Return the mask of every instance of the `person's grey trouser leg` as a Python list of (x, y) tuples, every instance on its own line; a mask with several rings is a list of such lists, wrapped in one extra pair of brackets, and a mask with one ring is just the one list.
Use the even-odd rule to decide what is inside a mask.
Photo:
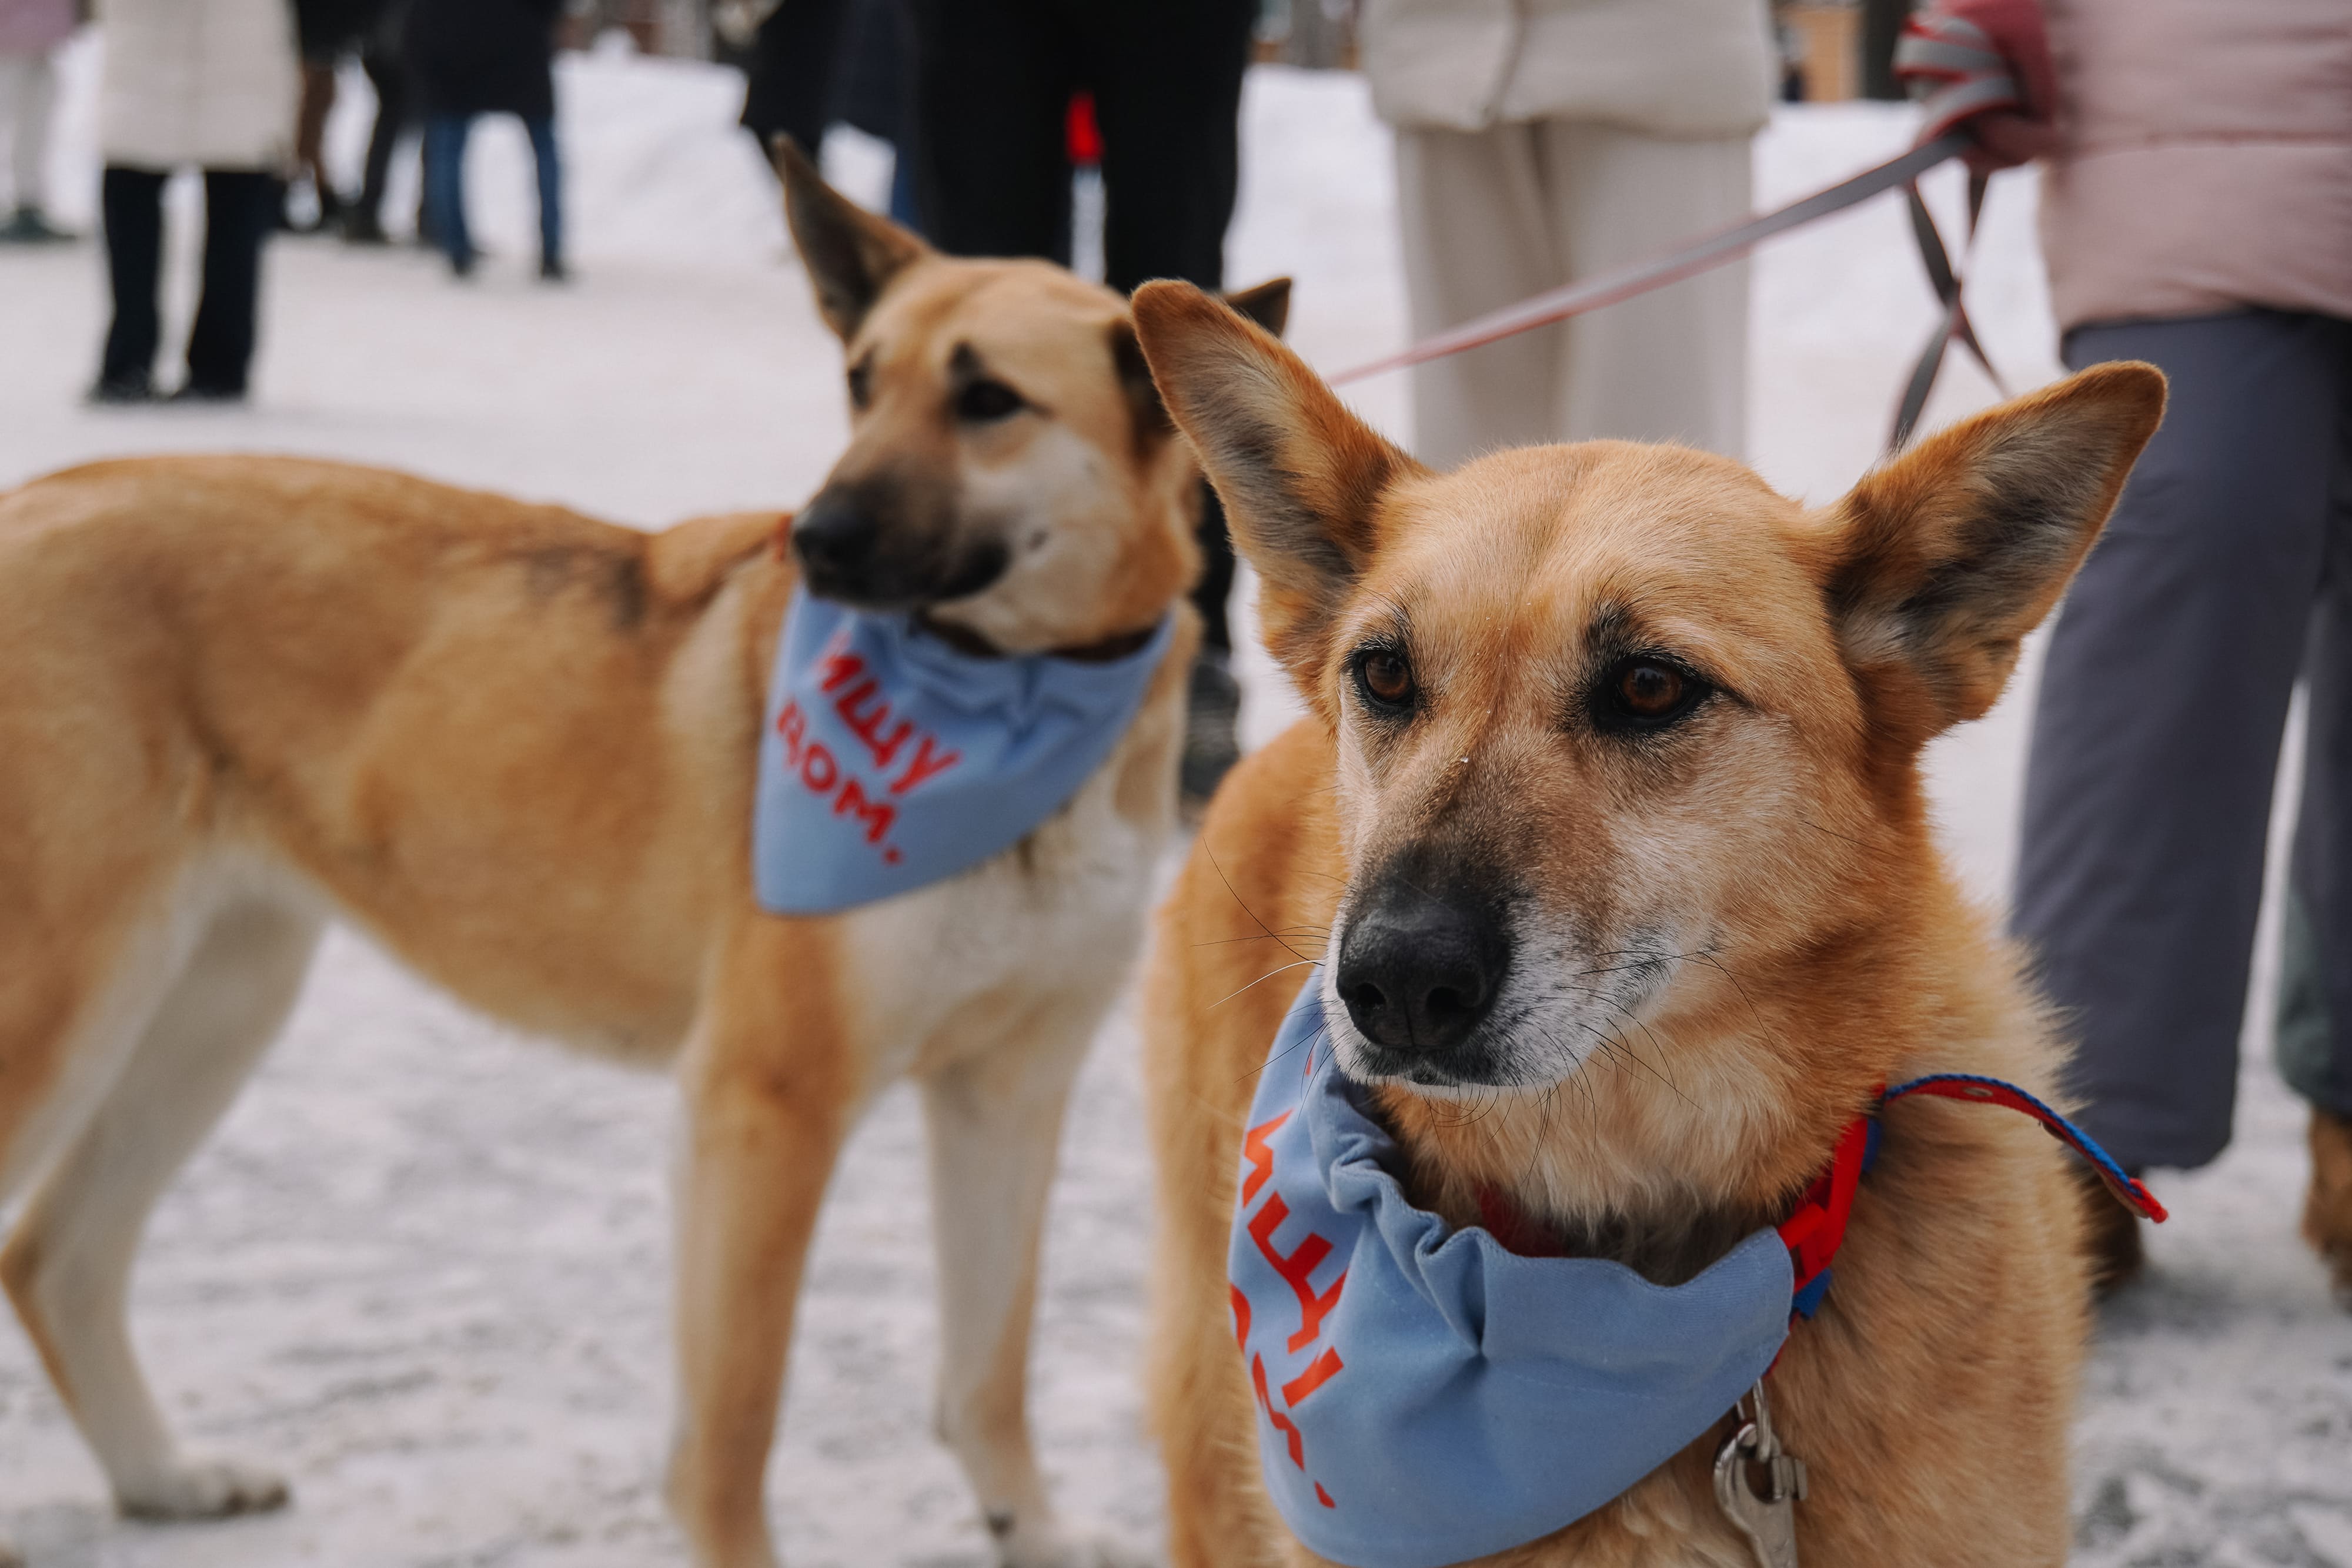
[(2305, 772), (2290, 874), (2275, 1041), (2278, 1067), (2288, 1083), (2308, 1101), (2340, 1115), (2352, 1116), (2352, 322), (2334, 321), (2336, 417), (2330, 522), (2320, 597), (2313, 617), (2305, 669), (2309, 696)]
[(2032, 730), (2013, 924), (2079, 1047), (2075, 1075), (2087, 1129), (2127, 1166), (2192, 1166), (2211, 1159), (2229, 1141), (2244, 993), (2262, 883), (2267, 816), (2284, 722), (2322, 573), (2342, 382), (2336, 323), (2309, 316), (2252, 310), (2221, 316), (2083, 327), (2067, 338), (2070, 366), (2133, 358), (2154, 361), (2172, 378), (2169, 409), (2063, 606), (2053, 635)]

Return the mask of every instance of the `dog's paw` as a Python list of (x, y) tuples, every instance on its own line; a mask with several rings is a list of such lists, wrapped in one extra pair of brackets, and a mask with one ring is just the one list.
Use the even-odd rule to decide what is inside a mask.
[(268, 1511), (286, 1506), (290, 1495), (286, 1481), (268, 1471), (226, 1460), (189, 1460), (180, 1462), (138, 1488), (118, 1490), (117, 1505), (126, 1517), (158, 1521), (206, 1519)]
[(1155, 1554), (1140, 1552), (1104, 1533), (1084, 1529), (1066, 1529), (1055, 1526), (1042, 1531), (1012, 1532), (999, 1536), (999, 1568), (1161, 1568), (1160, 1560)]

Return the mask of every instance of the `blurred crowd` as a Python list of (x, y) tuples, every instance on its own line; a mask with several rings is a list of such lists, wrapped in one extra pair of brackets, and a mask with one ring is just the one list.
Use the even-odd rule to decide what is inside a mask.
[[(2057, 621), (2036, 713), (2014, 920), (2078, 1037), (2087, 1127), (2130, 1167), (2201, 1165), (2226, 1144), (2272, 787), (2292, 689), (2308, 678), (2311, 740), (2290, 884), (2279, 1059), (2314, 1110), (2315, 1197), (2352, 1212), (2352, 14), (2332, 0), (1932, 0), (1912, 34), (1998, 54), (2015, 96), (1967, 118), (1976, 173), (2041, 160), (2042, 234), (2064, 361), (2150, 360), (2171, 377), (2172, 410)], [(422, 150), (420, 235), (461, 278), (477, 265), (462, 187), (468, 128), (484, 114), (519, 117), (537, 162), (541, 278), (568, 277), (553, 59), (560, 0), (96, 0), (103, 32), (101, 229), (114, 308), (89, 395), (100, 404), (247, 397), (265, 241), (289, 226), (385, 244), (388, 171), (412, 139)], [(1102, 271), (1112, 288), (1170, 277), (1218, 289), (1239, 171), (1238, 106), (1264, 0), (719, 0), (711, 12), (723, 52), (746, 72), (741, 123), (765, 151), (785, 138), (813, 152), (838, 119), (896, 146), (891, 214), (950, 253), (1072, 258), (1074, 174), (1091, 168), (1102, 190)], [(1288, 0), (1295, 23), (1348, 16), (1375, 107), (1394, 131), (1398, 220), (1412, 329), (1424, 335), (1738, 220), (1751, 208), (1751, 148), (1787, 73), (1766, 0)], [(1747, 427), (1748, 277), (1737, 262), (1593, 314), (1417, 368), (1412, 402), (1417, 455), (1443, 465), (1500, 444), (1607, 436), (1685, 442), (1739, 456)], [(60, 242), (42, 186), (57, 51), (81, 21), (75, 0), (0, 0), (0, 127), (12, 182), (2, 240)], [(1186, 789), (1203, 794), (1234, 758), (1229, 548), (1213, 495), (1202, 498), (1208, 650), (1195, 673)], [(206, 216), (200, 303), (169, 393), (158, 383), (162, 190), (172, 171), (202, 170)], [(321, 150), (341, 64), (356, 56), (378, 102), (360, 188), (338, 189)], [(1901, 0), (1865, 0), (1866, 78), (1894, 73)], [(2137, 1267), (2137, 1222), (2099, 1202), (2111, 1278)], [(2315, 1237), (2352, 1291), (2352, 1239)], [(1930, 48), (1909, 76), (1926, 92), (1942, 87)]]

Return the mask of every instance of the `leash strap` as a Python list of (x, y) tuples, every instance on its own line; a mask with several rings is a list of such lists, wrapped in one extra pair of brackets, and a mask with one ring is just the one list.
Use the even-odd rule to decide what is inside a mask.
[(1949, 133), (1973, 116), (1989, 111), (2022, 111), (2026, 106), (2008, 61), (1979, 26), (1964, 18), (1932, 11), (1913, 14), (1906, 22), (1893, 57), (1893, 70), (1906, 82), (1925, 117), (1918, 139), (1925, 143)]
[(1913, 183), (1920, 175), (1966, 151), (1973, 143), (1966, 131), (1954, 130), (1803, 199), (1689, 242), (1672, 252), (1541, 294), (1424, 339), (1402, 352), (1354, 367), (1327, 379), (1335, 385), (1449, 356), (1633, 297), (1696, 274), (1744, 254), (1766, 239), (1842, 211), (1888, 190)]
[(2127, 1174), (2113, 1157), (2074, 1123), (2020, 1087), (1999, 1079), (1970, 1074), (1943, 1073), (1922, 1076), (1885, 1091), (1881, 1104), (1914, 1094), (1997, 1105), (2028, 1115), (2088, 1163), (2118, 1201), (2143, 1218), (2160, 1224), (2168, 1218), (2167, 1209), (2140, 1181)]
[[(1907, 444), (1955, 340), (1980, 364), (2005, 398), (2009, 391), (1981, 346), (1963, 303), (1961, 280), (1916, 183), (1921, 174), (1974, 145), (1966, 122), (1984, 112), (2022, 110), (2023, 98), (2004, 57), (1981, 28), (1965, 19), (1929, 13), (1911, 17), (1897, 46), (1895, 64), (1926, 116), (1917, 143), (1910, 152), (1799, 201), (1685, 244), (1670, 253), (1540, 294), (1423, 340), (1399, 353), (1351, 368), (1328, 378), (1337, 385), (1463, 352), (1669, 285), (1744, 255), (1764, 240), (1845, 209), (1896, 186), (1904, 187), (1916, 242), (1942, 314), (1913, 366), (1890, 430), (1889, 452)], [(1972, 242), (1986, 192), (1987, 175), (1972, 170), (1968, 198), (1968, 236)]]
[(2143, 1218), (2160, 1223), (2168, 1217), (2163, 1205), (2082, 1129), (2041, 1100), (2006, 1081), (1973, 1074), (1944, 1073), (1922, 1076), (1883, 1091), (1873, 1114), (1851, 1122), (1835, 1147), (1829, 1166), (1801, 1196), (1790, 1218), (1777, 1228), (1790, 1254), (1793, 1276), (1792, 1316), (1810, 1318), (1816, 1313), (1830, 1287), (1832, 1261), (1843, 1243), (1860, 1178), (1874, 1163), (1882, 1131), (1876, 1112), (1894, 1101), (1915, 1094), (2000, 1106), (2030, 1116), (2090, 1165), (2118, 1201)]

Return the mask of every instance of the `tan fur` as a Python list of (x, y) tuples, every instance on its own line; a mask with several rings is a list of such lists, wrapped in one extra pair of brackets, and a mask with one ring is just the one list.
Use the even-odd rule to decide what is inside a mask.
[(2330, 1270), (2332, 1290), (2339, 1303), (2352, 1310), (2352, 1119), (2314, 1106), (2308, 1134), (2312, 1173), (2302, 1219), (2302, 1233)]
[[(1168, 827), (1193, 625), (1179, 597), (1193, 574), (1197, 469), (1120, 361), (1125, 301), (1041, 264), (949, 261), (833, 195), (803, 167), (787, 170), (795, 230), (869, 392), (835, 483), (887, 465), (932, 501), (919, 519), (889, 511), (882, 526), (1016, 534), (1010, 568), (987, 587), (928, 612), (1005, 650), (1082, 649), (1178, 612), (1184, 622), (1128, 735), (1073, 800), (1012, 852), (914, 894), (818, 920), (770, 917), (753, 904), (748, 862), (755, 751), (773, 641), (795, 579), (776, 513), (704, 518), (650, 538), (571, 513), (352, 466), (278, 458), (198, 457), (96, 464), (0, 497), (0, 1197), (47, 1174), (0, 1259), (0, 1277), (127, 1511), (181, 1517), (274, 1505), (285, 1489), (264, 1472), (181, 1455), (145, 1388), (122, 1320), (131, 1255), (149, 1206), (226, 1104), (286, 1012), (323, 920), (348, 919), (433, 980), (495, 1017), (625, 1061), (678, 1069), (688, 1105), (677, 1285), (681, 1415), (668, 1490), (698, 1563), (737, 1568), (772, 1564), (762, 1488), (803, 1260), (837, 1149), (877, 1091), (909, 1073), (923, 1083), (934, 1163), (945, 1329), (939, 1418), (1008, 1564), (1094, 1563), (1054, 1519), (1029, 1443), (1023, 1391), (1042, 1211), (1068, 1082), (1141, 940), (1143, 900)], [(947, 369), (961, 349), (1028, 400), (1018, 418), (959, 424)]]
[[(1685, 450), (1603, 443), (1500, 453), (1437, 476), (1377, 440), (1281, 348), (1188, 290), (1155, 284), (1137, 296), (1139, 331), (1173, 412), (1225, 497), (1239, 545), (1268, 581), (1265, 633), (1315, 713), (1236, 771), (1218, 797), (1160, 923), (1146, 994), (1150, 1116), (1161, 1168), (1152, 1401), (1170, 1471), (1172, 1560), (1182, 1568), (1315, 1562), (1279, 1524), (1259, 1482), (1254, 1413), (1226, 1307), (1225, 1255), (1241, 1126), (1266, 1050), (1307, 970), (1335, 946), (1368, 868), (1403, 844), (1494, 848), (1525, 873), (1523, 922), (1554, 945), (1530, 964), (1544, 1021), (1510, 1040), (1507, 1086), (1423, 1092), (1391, 1078), (1378, 1092), (1416, 1200), (1468, 1225), (1481, 1187), (1500, 1190), (1583, 1252), (1618, 1258), (1665, 1282), (1685, 1279), (1749, 1230), (1780, 1218), (1880, 1084), (1927, 1071), (1991, 1072), (2051, 1094), (2060, 1052), (2011, 952), (1959, 890), (1932, 845), (1916, 759), (1928, 736), (1984, 711), (2095, 534), (2161, 408), (2162, 379), (2146, 366), (2105, 367), (1946, 432), (1872, 476), (1838, 507), (1808, 513), (1733, 463)], [(2020, 1116), (1908, 1100), (1892, 1107), (1822, 1315), (1796, 1327), (1771, 1380), (1780, 1431), (1813, 1477), (1797, 1527), (1806, 1568), (2060, 1563), (2068, 1551), (2066, 1435), (2086, 1325), (2078, 1213), (2059, 1149)], [(1711, 1497), (1711, 1459), (1721, 1427), (1603, 1510), (1492, 1563), (1614, 1567), (1748, 1563)], [(1580, 717), (1595, 643), (1631, 628), (1635, 645), (1676, 653), (1718, 687), (1675, 731), (1633, 745)], [(1349, 657), (1368, 634), (1402, 639), (1425, 696), (1410, 725), (1381, 727), (1352, 694)], [(1368, 1061), (1325, 970), (1327, 1010), (1342, 1065)]]

